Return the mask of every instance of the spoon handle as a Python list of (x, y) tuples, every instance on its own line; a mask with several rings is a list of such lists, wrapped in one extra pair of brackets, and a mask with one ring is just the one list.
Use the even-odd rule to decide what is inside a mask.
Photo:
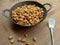
[(54, 29), (50, 28), (50, 32), (51, 38), (51, 45), (54, 45), (54, 41), (53, 30)]

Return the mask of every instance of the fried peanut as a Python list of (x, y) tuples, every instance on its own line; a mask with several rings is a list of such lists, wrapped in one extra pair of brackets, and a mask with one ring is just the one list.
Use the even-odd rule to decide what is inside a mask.
[(33, 45), (37, 45), (35, 41), (33, 44)]
[(26, 45), (31, 45), (31, 43), (27, 42)]
[(24, 39), (23, 37), (21, 40), (22, 43), (25, 43), (26, 41), (25, 37)]
[(36, 40), (36, 37), (33, 37), (33, 41), (36, 42), (37, 38)]
[(20, 42), (21, 42), (21, 37), (19, 37), (17, 41)]
[(8, 39), (11, 40), (13, 39), (13, 36), (9, 36)]
[[(17, 23), (18, 24), (24, 26), (29, 26), (34, 25), (38, 23), (42, 20), (43, 20), (43, 17), (44, 13), (43, 9), (35, 5), (26, 5), (25, 3), (25, 5), (18, 7), (14, 10), (12, 12), (12, 17)], [(41, 20), (41, 18), (42, 18), (42, 19)], [(27, 21), (26, 22), (26, 20), (27, 20)]]
[(23, 35), (27, 38), (29, 35), (27, 34)]
[(10, 43), (13, 44), (14, 43), (14, 39), (10, 40)]

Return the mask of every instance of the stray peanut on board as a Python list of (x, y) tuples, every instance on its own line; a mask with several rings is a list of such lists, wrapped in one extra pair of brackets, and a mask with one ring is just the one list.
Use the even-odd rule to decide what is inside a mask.
[(13, 39), (13, 36), (9, 36), (8, 38), (9, 40)]
[(36, 41), (35, 43), (34, 41), (33, 45), (37, 45)]
[(31, 43), (27, 42), (26, 45), (31, 45)]
[(21, 42), (21, 37), (19, 37), (18, 40), (18, 42)]
[(36, 37), (33, 37), (33, 41), (36, 42), (37, 38), (36, 40)]
[(10, 43), (13, 44), (14, 43), (14, 39), (10, 40)]
[[(27, 42), (27, 37), (30, 35), (26, 34), (25, 33), (24, 38), (19, 37), (17, 40), (17, 41), (25, 44), (26, 45), (31, 45), (31, 43), (29, 42)], [(15, 43), (14, 42), (14, 40), (13, 36), (9, 36), (8, 39), (9, 39), (11, 44)], [(32, 40), (33, 40), (33, 45), (38, 45), (36, 43), (37, 39), (35, 35)]]
[(22, 38), (21, 41), (23, 43), (27, 42), (26, 41), (26, 38)]
[(29, 35), (27, 34), (23, 35), (27, 38)]

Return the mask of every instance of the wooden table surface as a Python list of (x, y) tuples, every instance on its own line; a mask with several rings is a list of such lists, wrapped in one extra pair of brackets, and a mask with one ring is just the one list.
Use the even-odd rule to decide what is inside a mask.
[(50, 32), (47, 25), (48, 19), (51, 17), (55, 18), (56, 22), (55, 28), (54, 29), (54, 33), (55, 45), (60, 45), (60, 0), (35, 0), (38, 1), (38, 2), (43, 4), (46, 3), (50, 3), (52, 5), (52, 9), (48, 12), (46, 19), (41, 23), (35, 26), (30, 28), (26, 28), (20, 27), (14, 24), (7, 18), (3, 16), (2, 16), (1, 12), (2, 14), (2, 10), (6, 9), (10, 9), (15, 3), (20, 2), (25, 0), (0, 0), (0, 45), (11, 45), (10, 41), (8, 39), (9, 35), (12, 35), (14, 37), (14, 41), (15, 40), (13, 45), (26, 45), (22, 43), (18, 43), (17, 38), (18, 40), (19, 35), (20, 37), (24, 37), (24, 34), (29, 34), (29, 37), (27, 38), (27, 42), (31, 42), (33, 44), (32, 38), (35, 36), (37, 37), (37, 45), (51, 45)]

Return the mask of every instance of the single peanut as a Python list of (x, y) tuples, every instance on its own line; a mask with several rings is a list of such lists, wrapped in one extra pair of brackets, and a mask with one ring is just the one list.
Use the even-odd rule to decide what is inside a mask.
[(9, 36), (8, 38), (9, 40), (13, 39), (13, 36)]
[(31, 43), (27, 42), (26, 45), (31, 45)]
[(14, 39), (10, 40), (10, 43), (13, 44), (14, 43)]
[(23, 37), (21, 40), (22, 43), (25, 43), (26, 41), (25, 37), (24, 39)]
[(36, 42), (37, 38), (36, 40), (36, 37), (33, 37), (33, 41)]
[(35, 43), (37, 42), (33, 43), (33, 45), (38, 45)]
[(21, 37), (19, 37), (18, 40), (18, 42), (21, 42)]
[(29, 35), (27, 34), (23, 35), (27, 38)]

